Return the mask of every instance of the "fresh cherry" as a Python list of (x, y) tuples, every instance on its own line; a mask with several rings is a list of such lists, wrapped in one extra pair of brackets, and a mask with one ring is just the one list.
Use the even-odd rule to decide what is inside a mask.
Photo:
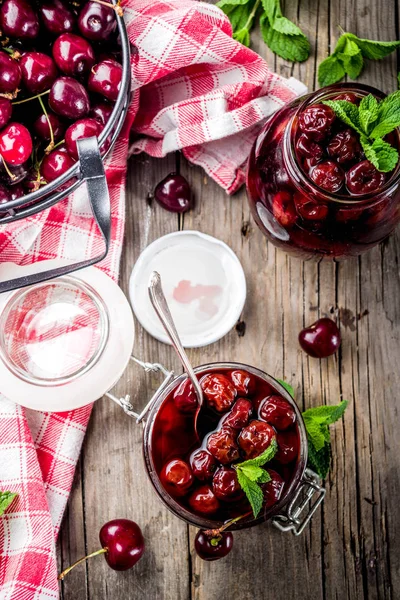
[(279, 431), (286, 430), (294, 424), (296, 420), (295, 412), (288, 402), (281, 396), (277, 395), (271, 395), (263, 400), (259, 408), (259, 417), (271, 425)]
[(97, 555), (103, 554), (107, 563), (113, 570), (122, 571), (130, 569), (139, 561), (143, 554), (145, 549), (145, 543), (141, 529), (134, 521), (119, 518), (112, 520), (104, 524), (99, 533), (99, 537), (102, 548), (81, 559), (63, 571), (57, 578), (62, 581), (66, 575), (76, 566), (86, 560)]
[(230, 409), (236, 397), (236, 390), (231, 382), (225, 375), (219, 374), (208, 374), (201, 378), (200, 383), (208, 405), (218, 412), (224, 412)]
[(104, 127), (111, 116), (114, 106), (111, 104), (104, 101), (102, 102), (97, 102), (93, 104), (89, 116), (98, 120)]
[(208, 484), (203, 484), (194, 491), (190, 496), (188, 500), (189, 504), (194, 512), (206, 515), (211, 515), (217, 512), (220, 506), (219, 502), (211, 488)]
[(220, 467), (215, 473), (213, 477), (212, 486), (215, 496), (220, 500), (227, 502), (234, 502), (244, 497), (243, 491), (238, 481), (236, 472), (233, 468), (227, 467)]
[(327, 218), (328, 214), (328, 207), (326, 203), (320, 202), (315, 198), (308, 196), (306, 196), (299, 192), (294, 193), (294, 202), (297, 213), (306, 221), (323, 221)]
[(242, 370), (234, 370), (231, 374), (231, 378), (238, 395), (246, 397), (255, 393), (256, 385), (255, 378), (251, 374), (246, 371)]
[(328, 318), (321, 318), (309, 327), (302, 330), (299, 335), (299, 341), (300, 345), (305, 352), (311, 356), (317, 358), (325, 358), (337, 352), (341, 342), (341, 337), (340, 332), (335, 322)]
[(208, 451), (203, 449), (199, 449), (192, 454), (190, 458), (190, 464), (192, 471), (194, 475), (198, 480), (203, 481), (211, 480), (217, 467), (217, 463), (215, 459)]
[(23, 163), (20, 165), (13, 165), (7, 164), (0, 155), (0, 177), (2, 181), (9, 189), (10, 194), (15, 185), (26, 179), (28, 174), (28, 170), (27, 163)]
[(51, 141), (51, 135), (49, 123), (50, 123), (53, 134), (54, 140), (57, 141), (61, 139), (65, 131), (65, 127), (57, 115), (49, 111), (46, 116), (45, 114), (40, 115), (34, 122), (33, 127), (35, 132), (39, 138), (45, 141)]
[(198, 401), (197, 396), (192, 383), (189, 379), (185, 379), (179, 386), (175, 391), (173, 397), (175, 405), (180, 412), (189, 414), (195, 412), (198, 407)]
[(297, 217), (292, 195), (289, 191), (280, 191), (275, 194), (272, 203), (272, 211), (274, 216), (282, 226), (289, 229), (294, 226), (297, 220)]
[(288, 464), (297, 458), (298, 454), (298, 434), (294, 431), (291, 430), (283, 432), (278, 432), (277, 437), (278, 450), (275, 456), (275, 459), (282, 464)]
[(338, 163), (343, 164), (357, 160), (361, 152), (361, 147), (354, 130), (348, 128), (337, 133), (330, 141), (327, 148), (328, 153), (331, 157), (335, 158)]
[(316, 165), (312, 170), (310, 174), (312, 180), (321, 188), (331, 193), (334, 193), (339, 191), (343, 184), (345, 175), (343, 171), (337, 163), (330, 160), (327, 160)]
[(180, 459), (173, 459), (164, 466), (160, 474), (160, 480), (167, 491), (174, 497), (181, 497), (187, 494), (193, 483), (193, 474), (188, 464), (184, 461)]
[(270, 445), (275, 436), (275, 430), (268, 424), (259, 420), (253, 420), (239, 433), (238, 442), (245, 454), (247, 459), (255, 458), (264, 452)]
[(316, 141), (320, 141), (327, 137), (329, 133), (334, 120), (335, 120), (335, 113), (331, 108), (323, 104), (318, 103), (308, 107), (302, 111), (299, 117), (299, 129), (310, 138)]
[(223, 426), (228, 427), (239, 430), (247, 425), (251, 415), (253, 407), (251, 402), (247, 399), (239, 398), (235, 403), (232, 408), (230, 412), (223, 418)]
[(67, 130), (65, 134), (65, 143), (67, 150), (71, 157), (77, 160), (78, 158), (77, 140), (90, 137), (97, 137), (100, 133), (102, 128), (99, 122), (92, 118), (86, 118), (74, 122)]
[(12, 115), (12, 104), (10, 100), (2, 97), (0, 97), (0, 130), (4, 128), (10, 120)]
[(16, 92), (20, 84), (22, 76), (20, 67), (18, 62), (10, 56), (5, 51), (0, 51), (0, 94), (8, 94), (15, 95)]
[(154, 193), (154, 197), (159, 204), (165, 209), (171, 212), (180, 213), (186, 212), (191, 208), (192, 202), (192, 193), (188, 182), (183, 176), (175, 173), (171, 173), (157, 184)]
[(358, 195), (367, 194), (375, 191), (384, 185), (386, 178), (385, 173), (379, 171), (367, 160), (358, 163), (349, 169), (346, 174), (346, 186), (351, 195)]
[(215, 535), (211, 532), (209, 533), (203, 530), (199, 530), (195, 538), (195, 548), (196, 552), (201, 559), (208, 561), (213, 561), (225, 557), (232, 550), (233, 544), (233, 536), (231, 532), (223, 531)]
[(31, 94), (39, 94), (51, 87), (58, 74), (55, 64), (51, 57), (46, 54), (39, 52), (26, 52), (21, 58), (19, 62), (21, 70), (23, 84)]
[(27, 128), (23, 124), (11, 122), (0, 132), (0, 155), (7, 164), (16, 166), (21, 165), (28, 160), (32, 152), (32, 138)]
[(89, 72), (95, 63), (95, 55), (91, 44), (85, 39), (72, 33), (64, 33), (57, 38), (53, 46), (53, 57), (57, 66), (65, 75), (79, 77)]
[(37, 37), (39, 32), (39, 20), (30, 2), (23, 0), (4, 0), (1, 6), (0, 13), (0, 28), (3, 34), (12, 38), (29, 39), (33, 39)]
[(322, 158), (323, 154), (323, 150), (321, 146), (310, 138), (305, 134), (301, 134), (298, 138), (296, 145), (296, 150), (299, 156), (306, 158), (311, 158), (318, 162)]
[(284, 481), (280, 475), (275, 471), (268, 468), (268, 473), (272, 479), (268, 483), (262, 484), (261, 487), (263, 492), (264, 500), (264, 505), (266, 509), (270, 508), (278, 502), (282, 494), (284, 486)]
[(239, 450), (236, 439), (237, 432), (236, 434), (231, 428), (223, 428), (209, 435), (207, 442), (207, 449), (216, 459), (218, 461), (223, 464), (229, 464), (239, 459)]
[(117, 100), (121, 85), (122, 77), (122, 66), (116, 61), (112, 59), (106, 59), (95, 65), (91, 70), (88, 82), (88, 89), (92, 92), (98, 93), (107, 99), (114, 102)]
[(75, 27), (75, 18), (65, 1), (59, 0), (52, 0), (50, 1), (40, 2), (39, 11), (40, 11), (41, 19), (44, 25), (49, 32), (55, 35), (60, 35), (60, 34), (73, 31)]
[(51, 109), (57, 114), (72, 120), (80, 119), (86, 116), (90, 109), (89, 97), (86, 90), (82, 84), (70, 77), (59, 77), (52, 86), (49, 97), (49, 104)]
[(354, 93), (349, 92), (345, 92), (340, 94), (333, 98), (335, 101), (339, 100), (343, 100), (354, 104), (358, 104), (359, 99), (358, 98)]
[(69, 169), (72, 167), (75, 162), (69, 154), (64, 146), (60, 146), (52, 151), (44, 157), (41, 165), (40, 172), (44, 180), (49, 183), (65, 173)]
[(88, 39), (95, 41), (106, 41), (116, 29), (117, 24), (115, 17), (114, 9), (93, 1), (89, 1), (83, 7), (79, 15), (78, 22), (78, 26), (82, 35)]

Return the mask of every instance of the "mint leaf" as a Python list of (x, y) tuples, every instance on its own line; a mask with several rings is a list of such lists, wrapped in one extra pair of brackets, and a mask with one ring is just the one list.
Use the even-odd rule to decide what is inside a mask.
[[(356, 79), (360, 74), (362, 70), (364, 63), (360, 48), (358, 47), (356, 43), (347, 37), (345, 39), (345, 45), (342, 52), (339, 52), (337, 55), (342, 62), (345, 71), (352, 79)], [(335, 53), (338, 51), (336, 49)]]
[(257, 481), (261, 478), (263, 477), (263, 473), (266, 471), (260, 467), (252, 465), (241, 465), (239, 468), (242, 473), (251, 480), (253, 481)]
[(261, 0), (262, 4), (262, 6), (271, 24), (272, 25), (275, 19), (275, 18), (283, 16), (282, 15), (282, 14), (279, 0)]
[(337, 116), (345, 123), (357, 131), (360, 135), (364, 134), (360, 123), (358, 106), (352, 103), (345, 100), (338, 100), (330, 101), (329, 100), (322, 102), (331, 107)]
[(0, 492), (0, 516), (3, 515), (6, 510), (11, 504), (13, 501), (18, 495), (19, 494), (8, 491), (3, 491), (5, 492)]
[(390, 144), (379, 138), (374, 140), (375, 141), (371, 144), (367, 138), (361, 137), (360, 141), (367, 159), (381, 172), (390, 172), (396, 167), (399, 157), (398, 151), (392, 146)]
[(308, 409), (303, 412), (303, 418), (312, 419), (318, 422), (324, 424), (329, 425), (335, 422), (340, 419), (343, 415), (348, 405), (348, 400), (343, 400), (337, 405), (325, 405), (312, 408)]
[(319, 423), (311, 417), (307, 417), (303, 415), (304, 421), (306, 428), (309, 441), (311, 441), (317, 451), (324, 447), (326, 440), (324, 429), (327, 430), (327, 426)]
[(240, 463), (234, 466), (237, 469), (241, 469), (244, 467), (250, 466), (259, 467), (272, 460), (276, 453), (278, 448), (276, 438), (274, 437), (271, 442), (270, 446), (261, 454), (253, 459), (249, 459)]
[[(286, 60), (294, 62), (300, 62), (304, 61), (308, 58), (310, 51), (310, 44), (306, 36), (299, 30), (300, 34), (288, 34), (279, 30), (279, 28), (284, 29), (288, 27), (286, 23), (281, 21), (279, 17), (271, 24), (266, 12), (260, 18), (261, 33), (265, 42), (272, 51)], [(277, 24), (278, 29), (274, 29), (276, 20)]]
[(378, 121), (370, 136), (374, 139), (383, 137), (392, 131), (397, 127), (400, 126), (400, 90), (391, 94), (379, 103), (379, 110)]
[(308, 451), (308, 464), (322, 479), (326, 478), (329, 471), (331, 458), (331, 448), (330, 444), (326, 444), (321, 450), (317, 451), (311, 442), (309, 440)]
[(344, 67), (341, 61), (334, 55), (330, 56), (320, 63), (318, 70), (318, 82), (321, 87), (333, 84), (341, 80), (345, 76), (345, 72)]
[(363, 57), (369, 59), (374, 60), (378, 60), (383, 58), (387, 56), (400, 47), (400, 41), (394, 41), (384, 42), (378, 41), (359, 38), (353, 34), (347, 33), (348, 38), (355, 42), (361, 50)]
[(229, 6), (230, 7), (234, 8), (238, 6), (242, 6), (250, 3), (252, 1), (250, 0), (220, 0), (217, 4), (218, 7), (225, 11), (225, 8), (229, 10)]
[(254, 518), (258, 518), (257, 517), (262, 507), (263, 501), (263, 493), (261, 489), (258, 484), (252, 481), (244, 474), (238, 469), (237, 474), (238, 482), (245, 493), (248, 499), (253, 511)]
[(273, 22), (273, 29), (278, 32), (288, 35), (293, 36), (297, 36), (299, 35), (305, 37), (300, 28), (284, 16), (277, 16)]
[(294, 388), (289, 384), (282, 380), (278, 379), (277, 380), (286, 390), (291, 396), (292, 397), (294, 398)]
[(250, 45), (250, 34), (248, 29), (244, 28), (243, 28), (233, 33), (232, 37), (237, 41), (243, 44), (244, 46), (249, 47)]
[(375, 123), (378, 117), (379, 109), (379, 105), (377, 99), (371, 94), (363, 97), (360, 103), (359, 108), (359, 117), (362, 128), (367, 135), (369, 134), (373, 124)]
[(267, 470), (262, 469), (263, 473), (260, 476), (257, 481), (257, 483), (261, 484), (264, 483), (268, 483), (272, 479), (270, 475)]

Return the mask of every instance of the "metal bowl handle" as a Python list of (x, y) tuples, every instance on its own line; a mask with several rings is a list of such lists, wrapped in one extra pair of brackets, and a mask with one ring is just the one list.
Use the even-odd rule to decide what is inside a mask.
[(105, 258), (108, 253), (111, 235), (111, 207), (108, 186), (96, 136), (82, 139), (77, 142), (81, 173), (81, 184), (86, 183), (88, 195), (93, 214), (105, 244), (104, 252), (100, 255), (86, 260), (26, 276), (0, 282), (0, 293), (7, 292), (20, 288), (39, 283), (58, 277), (63, 276), (83, 268), (96, 264)]

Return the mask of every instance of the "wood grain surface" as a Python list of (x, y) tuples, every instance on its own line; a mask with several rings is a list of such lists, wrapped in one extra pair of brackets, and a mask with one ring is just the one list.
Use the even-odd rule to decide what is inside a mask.
[[(126, 292), (130, 273), (141, 251), (158, 236), (180, 229), (196, 229), (224, 240), (237, 253), (247, 276), (248, 298), (239, 326), (218, 343), (189, 353), (194, 365), (217, 360), (245, 361), (293, 384), (300, 408), (347, 399), (351, 402), (343, 422), (332, 428), (334, 459), (323, 509), (314, 517), (311, 525), (300, 538), (280, 533), (267, 524), (236, 534), (234, 551), (224, 560), (208, 564), (197, 558), (193, 550), (194, 531), (169, 513), (158, 500), (145, 473), (142, 455), (142, 429), (105, 398), (95, 404), (58, 545), (60, 569), (99, 546), (98, 531), (106, 520), (120, 516), (134, 519), (142, 526), (147, 545), (146, 554), (133, 570), (121, 574), (110, 570), (101, 556), (74, 570), (61, 586), (63, 600), (295, 600), (395, 600), (400, 598), (400, 448), (398, 431), (400, 400), (400, 303), (399, 253), (400, 232), (362, 257), (342, 262), (300, 262), (269, 245), (251, 220), (244, 189), (230, 199), (201, 170), (182, 161), (181, 169), (192, 185), (196, 198), (196, 209), (182, 218), (164, 211), (150, 199), (155, 184), (174, 168), (175, 157), (157, 160), (142, 155), (130, 160), (128, 172), (126, 238), (121, 271), (121, 286)], [(397, 0), (286, 0), (285, 14), (300, 25), (312, 42), (311, 58), (304, 64), (294, 66), (274, 56), (263, 43), (257, 31), (252, 34), (252, 47), (268, 60), (269, 66), (285, 76), (295, 75), (312, 89), (316, 88), (316, 66), (331, 51), (341, 28), (372, 39), (390, 40), (399, 38), (399, 5)], [(297, 346), (298, 330), (323, 315), (337, 315), (344, 339), (338, 355), (322, 361), (308, 358)], [(117, 393), (130, 393), (137, 408), (143, 406), (160, 381), (131, 365), (118, 385)], [(141, 359), (161, 362), (179, 372), (179, 366), (172, 350), (152, 339), (137, 325), (135, 353)], [(360, 80), (390, 93), (396, 86), (396, 56), (374, 63), (369, 61)]]

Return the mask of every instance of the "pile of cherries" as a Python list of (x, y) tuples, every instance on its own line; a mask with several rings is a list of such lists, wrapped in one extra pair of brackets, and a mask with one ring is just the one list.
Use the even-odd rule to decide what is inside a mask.
[[(77, 139), (99, 135), (110, 117), (121, 86), (122, 70), (115, 9), (111, 3), (98, 0), (81, 2), (62, 0), (29, 1), (25, 0), (3, 0), (0, 9), (0, 123), (0, 203), (18, 198), (51, 182), (68, 170), (78, 158)], [(106, 151), (107, 140), (101, 150)]]
[[(299, 435), (294, 408), (275, 389), (262, 378), (240, 369), (218, 369), (218, 372), (211, 371), (202, 373), (200, 380), (206, 403), (206, 420), (199, 440), (194, 431), (194, 417), (198, 404), (192, 383), (186, 379), (166, 399), (157, 414), (152, 432), (152, 446), (153, 458), (162, 486), (168, 495), (193, 514), (219, 524), (238, 519), (253, 520), (251, 508), (247, 498), (238, 481), (235, 467), (238, 463), (260, 456), (275, 439), (279, 448), (273, 460), (265, 466), (271, 478), (269, 482), (260, 485), (264, 496), (263, 512), (264, 516), (282, 497), (294, 474), (299, 453)], [(231, 533), (219, 530), (217, 534), (201, 530), (197, 535), (195, 547), (199, 555), (209, 561), (225, 556), (232, 546)]]

